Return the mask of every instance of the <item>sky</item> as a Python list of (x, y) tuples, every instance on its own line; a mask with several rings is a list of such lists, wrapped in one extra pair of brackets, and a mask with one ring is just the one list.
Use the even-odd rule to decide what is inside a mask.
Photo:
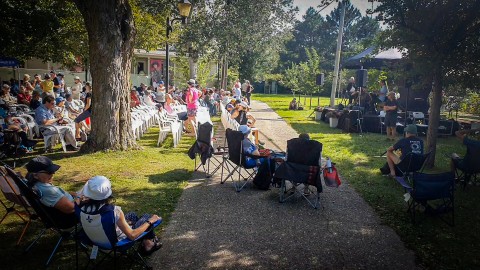
[[(297, 16), (297, 19), (301, 19), (302, 17), (305, 13), (308, 8), (312, 6), (313, 7), (317, 9), (317, 7), (321, 2), (321, 0), (294, 0), (294, 5), (298, 6), (299, 8), (299, 12)], [(365, 15), (367, 9), (372, 8), (372, 3), (369, 3), (368, 0), (350, 0), (351, 4), (353, 5), (359, 9), (363, 16), (364, 15)], [(331, 5), (324, 9), (321, 13), (324, 16), (328, 14), (335, 8), (339, 5), (334, 1)]]

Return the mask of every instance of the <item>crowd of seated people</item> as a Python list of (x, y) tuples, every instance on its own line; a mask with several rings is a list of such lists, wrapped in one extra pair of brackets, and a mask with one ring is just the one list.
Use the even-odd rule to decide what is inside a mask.
[[(66, 86), (63, 74), (52, 71), (43, 75), (35, 74), (32, 81), (30, 74), (25, 74), (22, 81), (17, 81), (13, 79), (8, 83), (2, 84), (2, 91), (0, 97), (0, 116), (7, 125), (2, 128), (7, 129), (14, 128), (14, 125), (10, 125), (4, 120), (9, 116), (20, 116), (28, 114), (34, 118), (37, 125), (45, 127), (50, 125), (54, 125), (63, 132), (68, 144), (67, 148), (73, 151), (78, 150), (76, 140), (85, 140), (86, 136), (80, 136), (89, 132), (89, 126), (85, 120), (89, 117), (91, 103), (92, 89), (90, 82), (82, 83), (79, 77), (75, 75), (73, 84), (70, 88)], [(28, 127), (20, 129), (27, 132)], [(48, 128), (40, 130), (48, 132)], [(86, 116), (79, 119), (76, 119), (80, 116)], [(73, 136), (70, 136), (73, 129)], [(76, 120), (74, 124), (72, 120)]]
[[(88, 82), (82, 82), (78, 76), (74, 76), (74, 83), (67, 86), (62, 73), (52, 71), (45, 74), (36, 74), (32, 77), (26, 73), (21, 81), (12, 80), (2, 85), (2, 91), (0, 95), (0, 116), (4, 119), (8, 114), (12, 114), (22, 108), (35, 119), (36, 124), (43, 127), (50, 125), (56, 125), (65, 136), (68, 150), (79, 150), (76, 141), (85, 141), (86, 136), (90, 131), (90, 121), (92, 102), (92, 84)], [(163, 81), (159, 82), (155, 88), (142, 83), (139, 88), (135, 87), (130, 93), (131, 108), (142, 106), (155, 106), (160, 109), (165, 109), (169, 115), (177, 115), (180, 120), (195, 120), (194, 113), (201, 107), (206, 107), (211, 116), (217, 115), (221, 103), (232, 103), (231, 92), (221, 89), (201, 87), (196, 80), (191, 80), (190, 87), (182, 89), (169, 85), (165, 85)], [(240, 122), (244, 124), (253, 117), (247, 114), (248, 106), (240, 106), (236, 108)], [(181, 105), (186, 105), (189, 110), (185, 112), (171, 109)], [(41, 129), (42, 136), (45, 129)], [(190, 90), (195, 89), (195, 94)]]

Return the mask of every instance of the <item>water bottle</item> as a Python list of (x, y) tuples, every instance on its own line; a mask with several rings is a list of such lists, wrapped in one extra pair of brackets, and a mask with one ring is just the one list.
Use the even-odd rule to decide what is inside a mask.
[(333, 172), (331, 160), (329, 157), (327, 157), (326, 166), (329, 173), (332, 173)]

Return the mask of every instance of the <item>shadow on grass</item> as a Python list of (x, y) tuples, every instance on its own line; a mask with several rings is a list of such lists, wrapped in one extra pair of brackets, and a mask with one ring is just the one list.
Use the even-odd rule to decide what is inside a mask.
[(154, 184), (163, 183), (173, 182), (184, 181), (184, 180), (189, 178), (191, 174), (187, 169), (176, 169), (164, 173), (151, 175), (148, 176), (148, 180), (149, 182)]

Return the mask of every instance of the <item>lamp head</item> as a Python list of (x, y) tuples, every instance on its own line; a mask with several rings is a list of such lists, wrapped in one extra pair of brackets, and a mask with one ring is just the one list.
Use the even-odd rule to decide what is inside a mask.
[(177, 6), (181, 17), (186, 18), (190, 15), (190, 13), (192, 5), (188, 0), (182, 0), (178, 2)]

